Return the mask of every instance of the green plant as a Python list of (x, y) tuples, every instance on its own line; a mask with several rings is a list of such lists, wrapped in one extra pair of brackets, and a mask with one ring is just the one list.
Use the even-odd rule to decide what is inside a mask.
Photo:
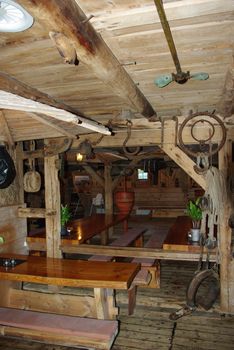
[(186, 211), (187, 215), (191, 218), (192, 222), (193, 228), (200, 228), (200, 224), (202, 217), (202, 211), (199, 205), (200, 201), (200, 197), (194, 201), (190, 200), (188, 203)]
[(67, 205), (63, 206), (61, 203), (61, 225), (62, 227), (66, 225), (67, 221), (68, 223), (71, 218), (71, 214), (70, 209)]

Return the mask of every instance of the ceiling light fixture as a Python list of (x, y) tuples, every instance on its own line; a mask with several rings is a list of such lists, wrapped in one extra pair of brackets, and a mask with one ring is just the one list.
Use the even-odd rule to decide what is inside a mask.
[(23, 31), (31, 27), (33, 23), (33, 18), (25, 9), (15, 2), (11, 0), (0, 0), (0, 32), (18, 32)]

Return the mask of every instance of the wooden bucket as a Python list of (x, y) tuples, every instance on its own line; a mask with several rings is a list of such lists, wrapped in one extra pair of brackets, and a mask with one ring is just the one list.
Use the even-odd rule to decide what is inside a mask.
[(115, 193), (115, 203), (117, 207), (121, 213), (130, 213), (133, 207), (135, 197), (134, 192), (120, 191)]

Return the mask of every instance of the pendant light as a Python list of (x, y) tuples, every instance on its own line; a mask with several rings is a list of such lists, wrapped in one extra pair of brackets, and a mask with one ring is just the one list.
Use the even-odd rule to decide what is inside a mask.
[(0, 0), (0, 32), (18, 32), (23, 31), (29, 28), (33, 25), (33, 17), (21, 6), (14, 1), (10, 0)]

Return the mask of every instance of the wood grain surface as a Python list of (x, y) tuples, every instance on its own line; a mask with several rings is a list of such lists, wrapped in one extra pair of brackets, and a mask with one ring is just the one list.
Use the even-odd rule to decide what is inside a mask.
[[(18, 258), (26, 260), (22, 264), (18, 265), (13, 268), (7, 268), (0, 266), (0, 279), (5, 280), (19, 281), (41, 283), (64, 286), (99, 288), (128, 289), (132, 281), (140, 268), (140, 264), (113, 262), (95, 262), (91, 261), (58, 259), (40, 257), (19, 255), (14, 255), (14, 258)], [(5, 254), (0, 257), (2, 258), (12, 257), (12, 255)]]

